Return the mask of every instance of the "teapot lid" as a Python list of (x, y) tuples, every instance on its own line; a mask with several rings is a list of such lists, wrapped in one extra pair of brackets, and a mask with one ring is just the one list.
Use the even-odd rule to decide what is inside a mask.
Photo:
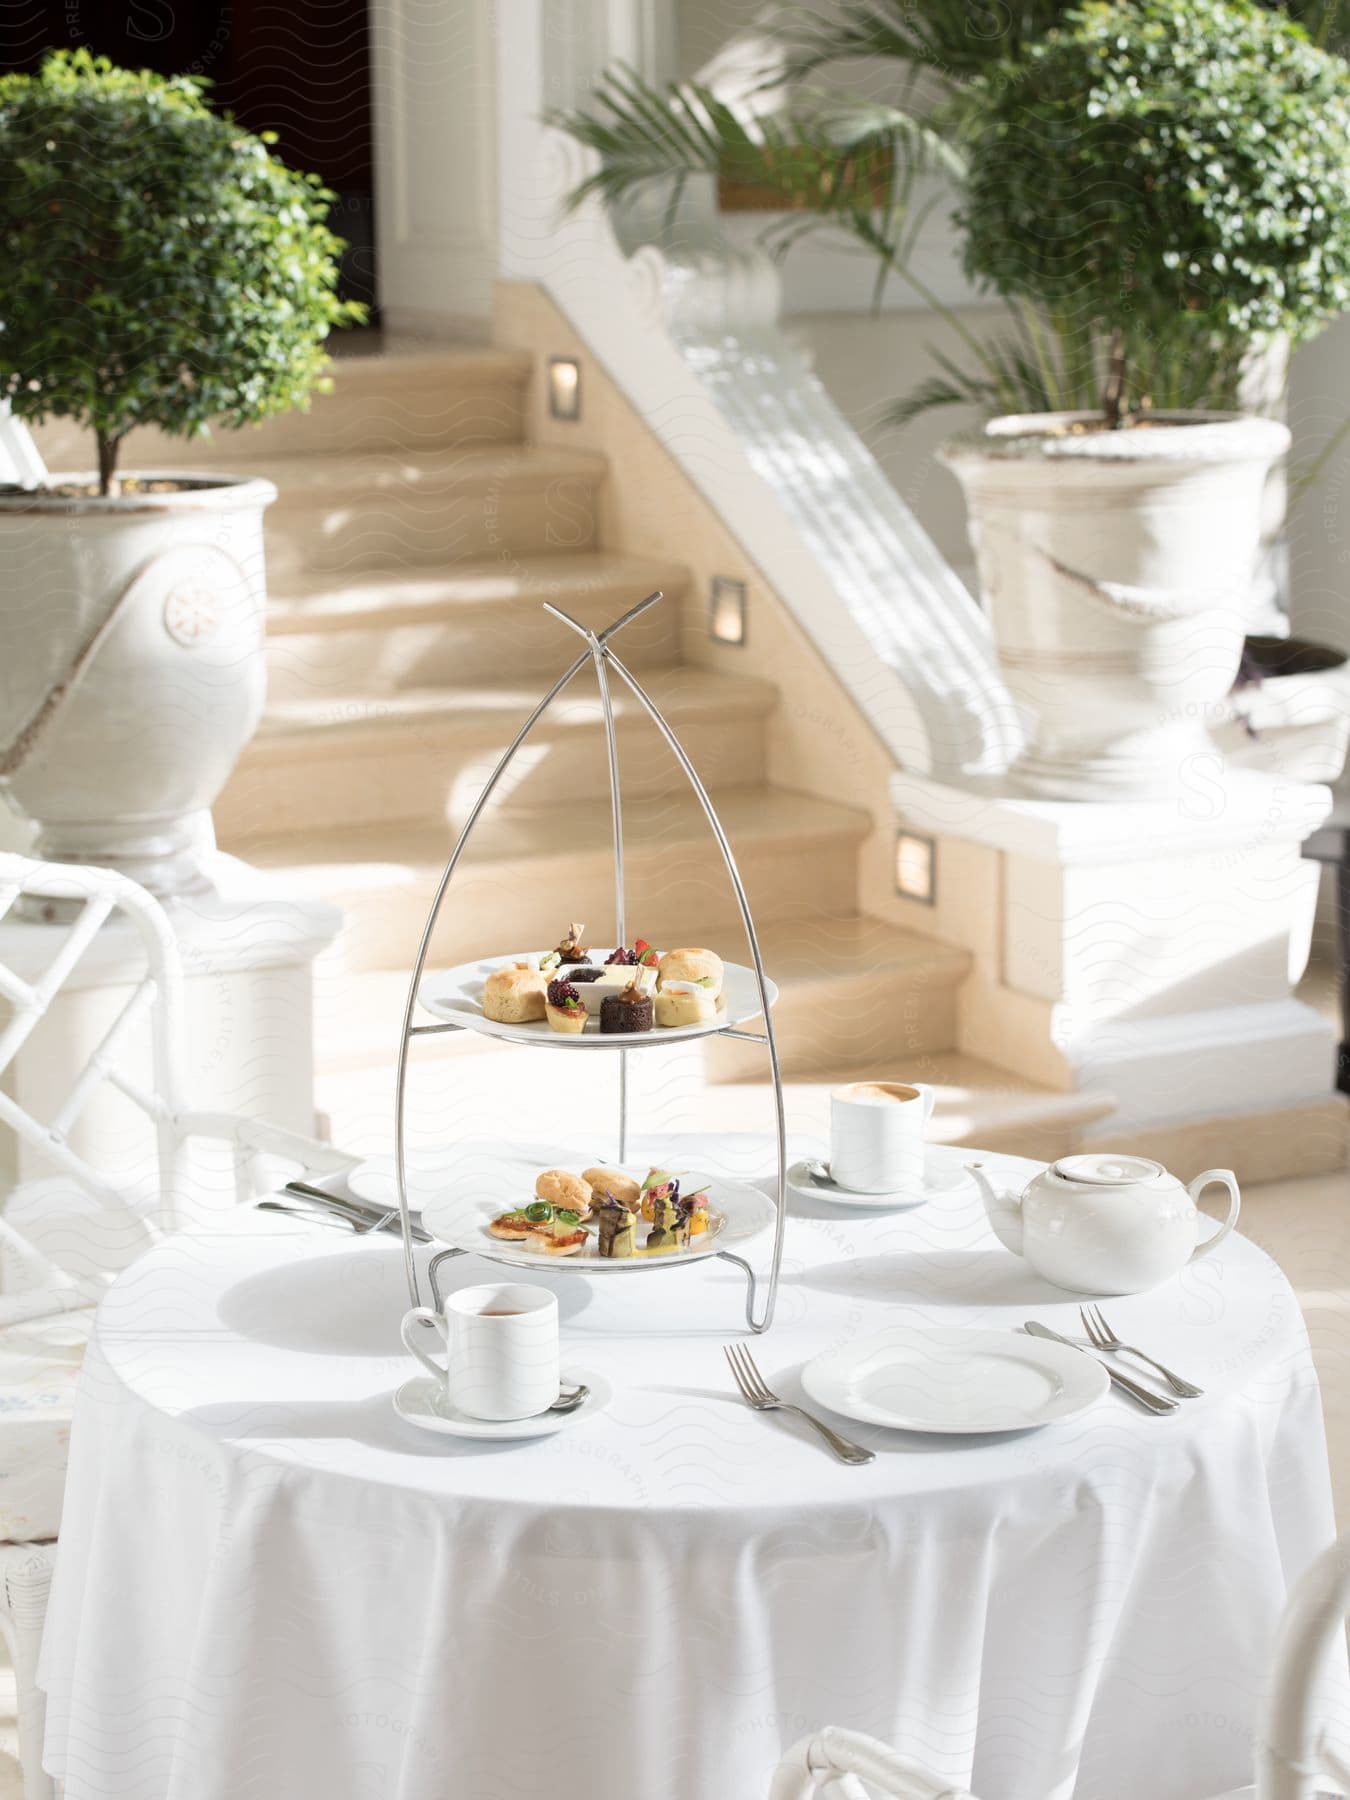
[(1166, 1176), (1166, 1170), (1157, 1162), (1140, 1156), (1112, 1154), (1076, 1155), (1061, 1159), (1052, 1165), (1052, 1172), (1069, 1181), (1107, 1186), (1154, 1182)]

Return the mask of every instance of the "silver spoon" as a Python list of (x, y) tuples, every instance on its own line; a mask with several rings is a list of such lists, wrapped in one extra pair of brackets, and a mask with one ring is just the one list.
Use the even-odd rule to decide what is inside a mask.
[(575, 1389), (560, 1392), (559, 1398), (546, 1409), (549, 1413), (566, 1414), (577, 1410), (590, 1395), (589, 1386), (580, 1383)]

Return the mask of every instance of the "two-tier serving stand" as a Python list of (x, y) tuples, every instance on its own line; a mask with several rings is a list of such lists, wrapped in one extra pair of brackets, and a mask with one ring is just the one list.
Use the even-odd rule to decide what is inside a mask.
[[(407, 1282), (414, 1307), (421, 1303), (411, 1224), (406, 1165), (405, 1126), (407, 1071), (413, 1038), (474, 1027), (474, 1018), (417, 1025), (413, 1024), (431, 941), (458, 865), (474, 829), (506, 770), (554, 701), (589, 664), (595, 670), (606, 740), (614, 859), (616, 944), (626, 944), (624, 849), (620, 776), (610, 675), (617, 676), (639, 703), (677, 760), (696, 797), (719, 848), (734, 892), (753, 962), (764, 1030), (742, 1030), (731, 1017), (725, 1025), (710, 1024), (706, 1032), (763, 1044), (767, 1051), (775, 1106), (777, 1170), (773, 1248), (762, 1306), (757, 1304), (761, 1279), (748, 1261), (729, 1250), (710, 1253), (737, 1265), (747, 1278), (746, 1319), (751, 1331), (765, 1332), (773, 1319), (781, 1267), (786, 1213), (786, 1123), (780, 1066), (771, 1014), (772, 1000), (745, 888), (731, 848), (711, 800), (686, 751), (652, 699), (610, 646), (614, 636), (664, 597), (659, 589), (638, 603), (597, 634), (549, 602), (544, 609), (584, 640), (585, 647), (539, 702), (496, 765), (468, 815), (444, 869), (421, 936), (404, 1011), (398, 1058), (395, 1107), (395, 1167)], [(631, 1039), (616, 1035), (611, 1043), (619, 1058), (618, 1162), (626, 1159), (628, 1132), (628, 1055), (659, 1041), (659, 1037), (634, 1045)], [(470, 1252), (461, 1246), (437, 1252), (429, 1264), (428, 1278), (438, 1309), (442, 1300), (436, 1273), (447, 1260)], [(561, 1050), (577, 1047), (571, 1038), (556, 1035), (539, 1042)], [(665, 1266), (688, 1267), (683, 1261)]]

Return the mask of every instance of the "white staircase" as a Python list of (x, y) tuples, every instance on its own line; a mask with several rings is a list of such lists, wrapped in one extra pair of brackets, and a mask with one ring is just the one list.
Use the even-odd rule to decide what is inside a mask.
[[(873, 822), (858, 806), (769, 784), (765, 741), (780, 699), (774, 682), (684, 661), (688, 572), (676, 561), (606, 548), (606, 456), (526, 442), (526, 355), (446, 348), (337, 358), (331, 391), (302, 414), (208, 445), (132, 441), (127, 467), (207, 463), (265, 470), (281, 493), (268, 518), (270, 699), (266, 719), (214, 811), (221, 846), (283, 876), (290, 890), (338, 902), (348, 923), (318, 974), (320, 1096), (333, 1113), (388, 1084), (408, 964), (453, 838), (491, 768), (542, 690), (574, 655), (569, 635), (541, 607), (549, 599), (587, 623), (603, 623), (658, 585), (669, 596), (626, 633), (622, 650), (690, 752), (731, 838), (781, 1000), (776, 1020), (797, 1122), (817, 1128), (829, 1086), (859, 1070), (937, 1080), (945, 1095), (937, 1135), (978, 1138), (997, 1126), (1015, 1147), (1100, 1114), (1102, 1103), (1049, 1092), (956, 1054), (958, 991), (970, 968), (969, 952), (860, 914), (859, 852)], [(535, 943), (581, 917), (601, 942), (612, 932), (612, 856), (600, 711), (593, 683), (583, 675), (555, 704), (473, 838), (432, 963)], [(701, 811), (651, 724), (623, 694), (616, 696), (623, 771), (629, 929), (657, 942), (712, 942), (736, 956), (743, 941), (735, 906)], [(762, 1051), (727, 1039), (705, 1047), (702, 1074), (727, 1096), (706, 1102), (731, 1125), (744, 1116), (744, 1084), (764, 1080)], [(488, 1055), (479, 1039), (429, 1040), (431, 1057)], [(50, 433), (43, 444), (53, 461), (78, 460)]]

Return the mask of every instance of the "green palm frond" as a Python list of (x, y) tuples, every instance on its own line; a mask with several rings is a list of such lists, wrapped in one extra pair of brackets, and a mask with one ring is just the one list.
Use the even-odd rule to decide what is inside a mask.
[(668, 186), (672, 212), (689, 177), (707, 175), (760, 190), (786, 212), (802, 216), (770, 229), (778, 248), (826, 225), (846, 231), (893, 268), (901, 261), (913, 234), (912, 186), (918, 173), (939, 171), (959, 176), (960, 154), (923, 120), (892, 104), (804, 98), (798, 111), (748, 122), (706, 87), (688, 83), (657, 90), (629, 69), (609, 70), (588, 109), (550, 114), (549, 121), (598, 153), (599, 164), (567, 198), (573, 207), (595, 194), (611, 209), (655, 184)]
[(921, 0), (847, 0), (829, 15), (807, 14), (788, 27), (785, 71), (790, 79), (800, 79), (832, 63), (880, 58), (923, 69), (954, 86), (986, 70), (994, 62), (1019, 55), (1024, 45), (1060, 22), (1075, 0)]

